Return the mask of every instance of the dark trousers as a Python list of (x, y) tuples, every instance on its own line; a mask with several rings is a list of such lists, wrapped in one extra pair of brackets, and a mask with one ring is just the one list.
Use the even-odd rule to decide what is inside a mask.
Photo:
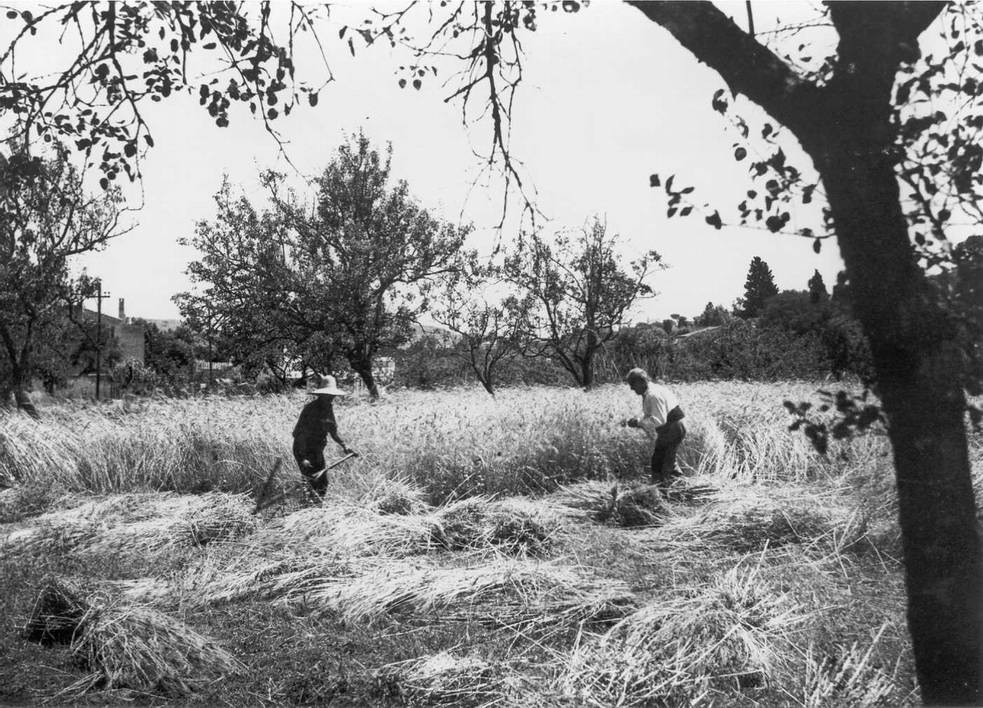
[(652, 456), (651, 465), (652, 480), (653, 484), (668, 484), (674, 476), (679, 476), (681, 473), (676, 466), (676, 457), (679, 446), (686, 433), (685, 426), (681, 420), (676, 420), (658, 428), (657, 442)]
[[(300, 471), (314, 492), (320, 497), (324, 496), (328, 485), (327, 474), (324, 470), (326, 464), (324, 456), (324, 445), (305, 445), (295, 440), (293, 447), (293, 454), (298, 464)], [(302, 464), (305, 460), (309, 463), (309, 467)], [(318, 476), (314, 476), (318, 472), (322, 473)]]

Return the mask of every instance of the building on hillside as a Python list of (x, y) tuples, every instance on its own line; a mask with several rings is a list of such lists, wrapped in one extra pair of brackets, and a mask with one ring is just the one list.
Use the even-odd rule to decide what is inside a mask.
[[(101, 323), (106, 336), (110, 339), (115, 338), (118, 343), (122, 359), (145, 362), (145, 326), (141, 323), (135, 322), (125, 314), (125, 300), (121, 297), (118, 302), (118, 316), (112, 316), (105, 312), (101, 313)], [(100, 320), (99, 312), (84, 307), (81, 312), (82, 319), (89, 322), (95, 322)]]

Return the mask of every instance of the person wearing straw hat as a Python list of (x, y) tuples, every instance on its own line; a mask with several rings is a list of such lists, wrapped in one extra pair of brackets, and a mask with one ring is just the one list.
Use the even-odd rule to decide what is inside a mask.
[(341, 447), (346, 455), (356, 454), (339, 437), (332, 404), (335, 396), (345, 396), (349, 393), (339, 389), (335, 377), (326, 375), (321, 381), (322, 386), (309, 392), (316, 397), (304, 406), (293, 431), (293, 453), (302, 474), (314, 492), (320, 497), (324, 496), (328, 484), (324, 452), (328, 435)]
[(630, 388), (638, 395), (642, 397), (643, 418), (631, 418), (624, 423), (629, 427), (643, 429), (655, 444), (651, 462), (652, 483), (664, 487), (681, 474), (676, 464), (676, 455), (680, 444), (687, 432), (682, 421), (684, 415), (677, 397), (669, 388), (659, 383), (653, 382), (646, 371), (640, 368), (634, 368), (628, 373), (626, 380)]

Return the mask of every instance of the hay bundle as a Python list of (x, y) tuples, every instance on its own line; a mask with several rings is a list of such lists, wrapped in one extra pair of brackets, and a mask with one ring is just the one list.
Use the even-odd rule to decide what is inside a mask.
[(192, 693), (199, 682), (236, 673), (241, 669), (240, 663), (212, 640), (199, 634), (182, 623), (147, 607), (109, 603), (97, 596), (85, 596), (79, 588), (62, 580), (51, 578), (43, 583), (22, 634), (27, 639), (47, 644), (59, 643), (70, 644), (74, 660), (91, 672), (66, 690), (68, 694), (79, 695), (95, 688), (126, 688), (175, 696), (184, 696)]
[(195, 546), (205, 546), (211, 542), (233, 540), (253, 532), (257, 528), (258, 520), (250, 513), (248, 499), (244, 496), (239, 496), (216, 493), (210, 493), (199, 498), (199, 503), (189, 508), (182, 517), (178, 530), (181, 540)]
[(544, 513), (537, 507), (514, 500), (495, 502), (483, 497), (475, 497), (443, 507), (435, 513), (432, 537), (435, 544), (447, 550), (486, 550), (490, 548), (512, 555), (543, 555), (550, 549), (559, 526), (557, 520)]
[[(657, 485), (626, 485), (595, 482), (586, 482), (562, 488), (550, 498), (561, 505), (584, 513), (593, 520), (625, 527), (660, 526), (673, 515), (666, 501), (666, 494)], [(676, 500), (682, 500), (688, 497), (682, 484), (675, 493)], [(700, 496), (702, 492), (693, 492), (693, 498)]]
[(376, 678), (384, 692), (390, 696), (414, 704), (449, 705), (494, 705), (505, 700), (502, 690), (505, 686), (500, 668), (478, 657), (457, 657), (446, 651), (434, 655), (386, 666), (377, 671)]
[(599, 515), (609, 513), (618, 495), (618, 483), (591, 481), (561, 487), (548, 498), (561, 507), (586, 513), (590, 517), (595, 518)]
[(763, 683), (775, 673), (790, 645), (788, 634), (803, 618), (797, 605), (786, 595), (773, 592), (759, 580), (755, 571), (747, 573), (735, 569), (720, 577), (705, 593), (689, 598), (675, 598), (650, 604), (616, 624), (597, 643), (576, 649), (561, 682), (564, 692), (582, 702), (594, 704), (639, 704), (676, 705), (700, 702), (710, 690), (722, 687), (726, 681), (744, 686)]
[(620, 526), (629, 527), (652, 526), (662, 525), (669, 516), (669, 510), (663, 499), (661, 490), (656, 485), (644, 485), (619, 491), (611, 507), (597, 515), (599, 521), (610, 521)]
[(21, 635), (24, 639), (48, 646), (55, 644), (67, 644), (71, 642), (79, 626), (90, 608), (82, 598), (82, 594), (79, 588), (65, 581), (54, 578), (45, 578), (33, 605), (31, 613), (22, 630)]
[(110, 688), (127, 688), (179, 697), (192, 694), (200, 683), (237, 674), (243, 667), (237, 660), (213, 641), (176, 620), (149, 608), (130, 606), (118, 606), (100, 609), (92, 613), (90, 621), (83, 622), (73, 647), (73, 654), (80, 663), (93, 672), (75, 685), (79, 692), (95, 687)]
[(399, 515), (422, 514), (428, 511), (429, 507), (424, 500), (425, 494), (422, 490), (406, 481), (398, 479), (386, 479), (383, 483), (372, 489), (367, 495), (368, 506), (381, 514), (395, 514)]

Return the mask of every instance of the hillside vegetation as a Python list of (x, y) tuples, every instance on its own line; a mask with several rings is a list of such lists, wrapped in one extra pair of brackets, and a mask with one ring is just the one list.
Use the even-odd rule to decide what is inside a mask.
[[(0, 424), (0, 545), (0, 701), (246, 704), (673, 705), (902, 705), (917, 701), (907, 635), (889, 445), (878, 433), (835, 444), (824, 459), (788, 429), (782, 399), (808, 399), (812, 385), (718, 384), (679, 385), (689, 431), (680, 456), (685, 475), (664, 499), (646, 484), (646, 443), (638, 432), (618, 426), (640, 403), (624, 385), (585, 392), (544, 388), (504, 390), (494, 399), (473, 391), (399, 393), (376, 403), (348, 400), (335, 408), (342, 435), (362, 456), (334, 470), (324, 507), (309, 504), (290, 455), (290, 433), (303, 397), (213, 398), (50, 408), (41, 422), (12, 415)], [(273, 505), (252, 515), (258, 491), (277, 458), (284, 462), (267, 496)], [(983, 441), (973, 439), (974, 471), (980, 488)]]

